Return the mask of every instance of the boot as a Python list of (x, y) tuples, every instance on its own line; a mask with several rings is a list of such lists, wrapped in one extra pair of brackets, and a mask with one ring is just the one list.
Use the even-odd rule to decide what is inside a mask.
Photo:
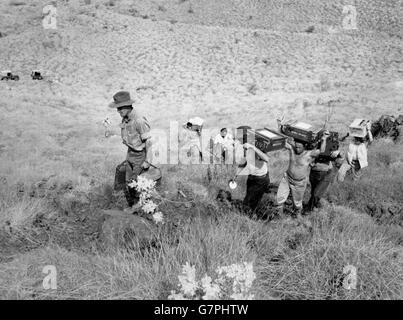
[(114, 189), (116, 191), (124, 190), (125, 188), (126, 181), (125, 178), (126, 173), (125, 160), (123, 163), (119, 164), (116, 168), (115, 172)]
[(315, 202), (314, 195), (311, 195), (311, 196), (307, 205), (305, 209), (307, 211), (305, 212), (310, 212), (314, 210)]
[(135, 204), (134, 198), (135, 194), (135, 190), (129, 189), (131, 188), (126, 187), (124, 190), (124, 192), (128, 206), (130, 207)]
[(126, 187), (124, 191), (127, 203), (129, 208), (133, 207), (133, 208), (137, 208), (135, 207), (134, 206), (138, 204), (139, 200), (139, 195), (136, 190)]

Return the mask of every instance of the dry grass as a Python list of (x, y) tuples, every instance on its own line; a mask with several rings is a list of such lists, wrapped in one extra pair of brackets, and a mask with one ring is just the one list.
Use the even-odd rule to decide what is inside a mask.
[(26, 2), (17, 0), (10, 0), (9, 3), (10, 6), (22, 6), (26, 5)]
[(403, 155), (402, 142), (395, 144), (388, 140), (381, 139), (369, 147), (369, 167), (363, 170), (363, 175), (358, 182), (348, 179), (343, 184), (335, 184), (330, 193), (331, 199), (336, 203), (349, 206), (358, 210), (369, 213), (379, 222), (397, 224), (403, 227), (403, 206), (402, 202), (403, 194), (403, 184), (402, 163)]
[[(206, 180), (207, 166), (169, 166), (164, 168), (164, 181), (163, 190), (174, 192), (179, 181), (184, 189), (192, 189), (196, 197), (196, 206), (192, 211), (196, 213), (186, 218), (179, 227), (173, 229), (168, 225), (159, 231), (157, 245), (147, 251), (100, 251), (95, 248), (91, 253), (80, 251), (79, 244), (70, 252), (50, 241), (45, 241), (46, 246), (23, 254), (14, 253), (14, 261), (0, 264), (0, 294), (2, 298), (33, 299), (166, 299), (169, 293), (177, 284), (177, 276), (186, 260), (195, 265), (199, 274), (213, 271), (217, 266), (246, 261), (254, 261), (257, 278), (253, 289), (257, 299), (400, 299), (403, 280), (402, 267), (402, 229), (396, 226), (378, 225), (367, 215), (344, 207), (327, 206), (321, 211), (306, 219), (312, 228), (305, 228), (290, 220), (274, 221), (267, 226), (235, 212), (226, 211), (215, 204), (213, 198), (218, 188), (225, 188), (226, 181), (233, 173), (233, 168), (212, 168), (214, 174), (211, 181)], [(9, 213), (13, 213), (12, 227), (35, 240), (29, 232), (35, 215), (50, 214), (49, 201), (54, 197), (58, 198), (62, 209), (73, 213), (71, 203), (77, 201), (80, 194), (91, 194), (98, 185), (111, 185), (114, 161), (100, 163), (100, 167), (87, 168), (89, 154), (79, 159), (69, 172), (52, 172), (57, 175), (43, 182), (50, 191), (54, 185), (57, 190), (40, 199), (18, 196), (18, 185), (11, 183), (1, 189), (2, 201), (0, 209), (2, 219)], [(399, 159), (397, 148), (376, 142), (370, 150), (371, 182), (395, 175), (393, 163)], [(348, 291), (340, 286), (343, 266), (353, 264), (358, 269), (358, 285), (356, 290)], [(56, 265), (58, 272), (58, 288), (55, 292), (42, 289), (42, 268), (47, 265)], [(282, 154), (278, 153), (270, 166), (279, 168), (283, 165)], [(377, 158), (387, 150), (392, 160), (388, 166), (383, 159)], [(96, 178), (95, 185), (90, 186), (86, 177), (80, 175), (84, 168), (89, 177)], [(392, 192), (386, 191), (383, 195), (396, 200), (401, 189)], [(237, 198), (242, 198), (245, 191), (240, 179), (240, 188), (233, 195)], [(381, 181), (372, 186), (382, 193), (386, 185)], [(19, 176), (17, 168), (6, 177), (21, 177), (19, 181), (24, 181), (24, 175)], [(335, 188), (348, 193), (349, 181)], [(39, 186), (25, 183), (25, 194)], [(45, 172), (38, 172), (27, 181), (35, 181)], [(367, 183), (365, 177), (356, 184), (363, 189)], [(72, 187), (71, 191), (62, 189), (67, 181)], [(353, 207), (358, 208), (356, 202), (347, 202)], [(175, 214), (174, 209), (165, 213)], [(207, 202), (208, 208), (199, 201)], [(401, 182), (399, 177), (392, 181)], [(47, 160), (40, 158), (38, 162)]]
[[(316, 213), (312, 220), (313, 229), (311, 233), (295, 228), (275, 228), (272, 235), (265, 240), (271, 250), (265, 252), (271, 252), (268, 256), (260, 261), (259, 267), (261, 271), (262, 288), (283, 299), (401, 299), (402, 279), (402, 249), (397, 238), (390, 239), (390, 235), (377, 226), (367, 215), (357, 213), (342, 207), (333, 207)], [(354, 265), (357, 269), (357, 289), (350, 291), (343, 289), (342, 284), (343, 275), (342, 270), (345, 265)], [(285, 242), (277, 242), (273, 239), (287, 237)]]
[[(173, 234), (160, 229), (159, 248), (144, 252), (123, 251), (85, 255), (79, 252), (69, 252), (62, 248), (52, 247), (36, 250), (21, 256), (11, 262), (0, 265), (0, 293), (3, 298), (30, 299), (166, 299), (171, 289), (175, 289), (182, 264), (188, 261), (196, 266), (197, 274), (211, 273), (217, 266), (246, 261), (254, 261), (257, 274), (253, 290), (258, 299), (278, 298), (283, 299), (400, 299), (403, 280), (401, 250), (392, 239), (366, 216), (340, 207), (316, 214), (312, 219), (313, 229), (312, 233), (288, 220), (279, 222), (268, 227), (237, 214), (223, 215), (216, 219), (196, 219)], [(340, 286), (343, 266), (351, 264), (357, 268), (358, 281), (357, 290), (347, 291)], [(42, 268), (47, 265), (55, 265), (58, 272), (58, 289), (47, 291), (42, 288)], [(176, 245), (169, 244), (167, 238), (178, 237), (179, 241)]]

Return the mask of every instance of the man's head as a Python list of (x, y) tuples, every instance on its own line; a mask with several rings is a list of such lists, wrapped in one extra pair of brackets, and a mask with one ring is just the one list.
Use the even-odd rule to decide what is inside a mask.
[(301, 142), (295, 141), (294, 148), (294, 150), (296, 154), (300, 154), (305, 151), (305, 145)]
[(227, 134), (227, 129), (226, 128), (222, 128), (220, 131), (221, 136), (224, 138)]
[[(118, 91), (113, 97), (113, 103), (112, 101), (109, 105), (110, 108), (116, 108), (119, 113), (121, 114), (120, 110), (119, 109), (124, 108), (121, 110), (125, 109), (132, 108), (132, 104), (134, 103), (134, 100), (131, 99), (130, 94), (129, 92), (125, 91)], [(123, 112), (126, 113), (126, 111)]]
[(119, 113), (122, 118), (126, 118), (130, 113), (133, 109), (134, 108), (130, 105), (126, 106), (122, 106), (117, 108), (117, 112)]

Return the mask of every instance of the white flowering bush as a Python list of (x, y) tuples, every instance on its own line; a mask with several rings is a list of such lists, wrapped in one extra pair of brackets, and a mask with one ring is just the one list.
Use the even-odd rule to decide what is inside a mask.
[(151, 216), (155, 223), (159, 223), (163, 224), (164, 220), (162, 212), (158, 211), (158, 204), (155, 203), (152, 198), (153, 194), (157, 194), (155, 188), (157, 182), (138, 175), (137, 180), (138, 181), (134, 180), (127, 185), (131, 188), (135, 188), (140, 195), (139, 200), (139, 204), (143, 212)]
[(178, 276), (179, 282), (179, 292), (173, 291), (171, 293), (167, 298), (171, 300), (217, 300), (222, 299), (245, 300), (252, 300), (255, 296), (250, 292), (256, 276), (254, 272), (252, 263), (233, 264), (229, 266), (219, 267), (215, 270), (215, 274), (214, 281), (210, 276), (206, 275), (198, 281), (196, 278), (196, 273), (195, 266), (191, 266), (188, 262), (182, 267), (182, 274)]

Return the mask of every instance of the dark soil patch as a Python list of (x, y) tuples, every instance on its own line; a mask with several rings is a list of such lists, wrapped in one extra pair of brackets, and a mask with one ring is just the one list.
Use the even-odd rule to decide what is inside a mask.
[(30, 225), (26, 225), (21, 229), (14, 229), (9, 226), (0, 231), (0, 262), (11, 261), (16, 254), (24, 253), (29, 251), (52, 243), (68, 250), (79, 250), (85, 252), (92, 252), (97, 248), (100, 231), (105, 217), (100, 213), (100, 209), (108, 209), (114, 205), (112, 196), (108, 194), (108, 188), (100, 187), (85, 197), (81, 196), (65, 197), (71, 193), (72, 188), (70, 184), (66, 183), (59, 186), (51, 185), (46, 185), (46, 180), (27, 190), (21, 189), (21, 196), (27, 193), (32, 197), (36, 197), (48, 199), (49, 211), (53, 214), (45, 215), (38, 215)]

